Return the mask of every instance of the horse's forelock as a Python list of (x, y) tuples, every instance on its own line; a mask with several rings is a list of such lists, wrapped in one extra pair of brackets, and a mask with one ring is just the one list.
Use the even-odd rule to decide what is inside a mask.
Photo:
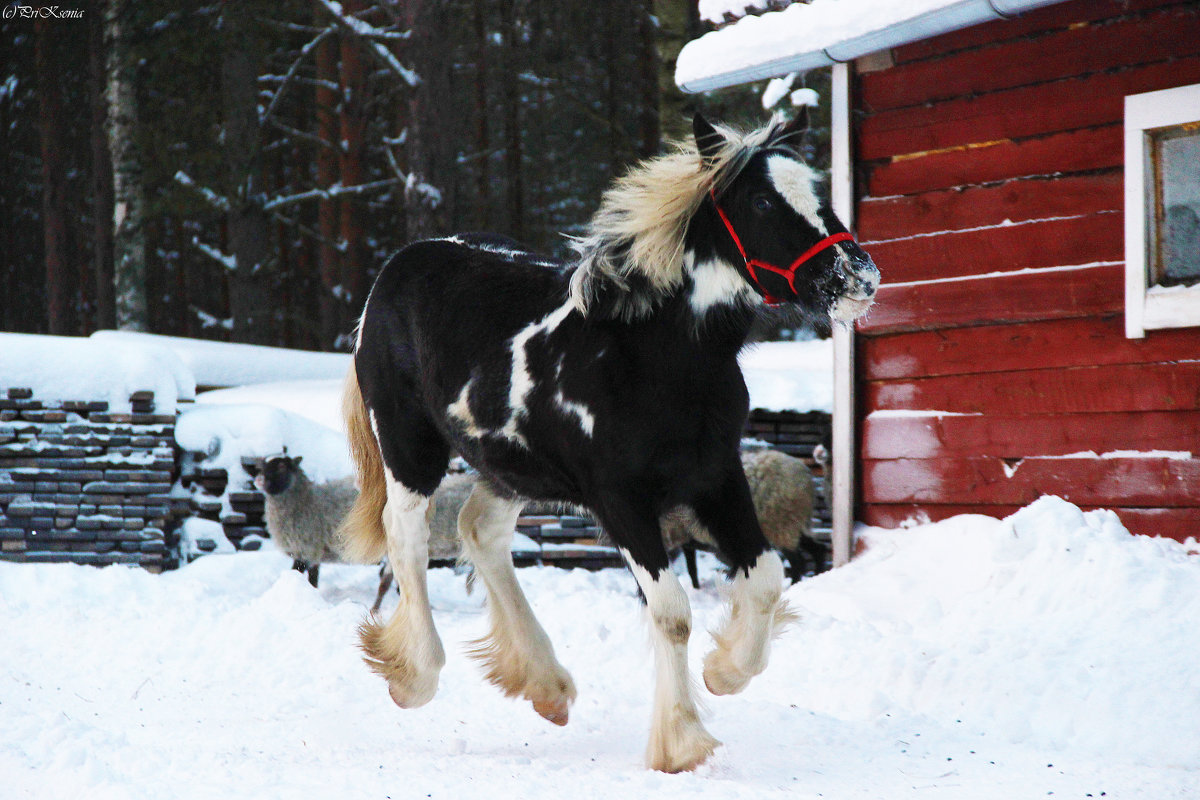
[[(725, 125), (714, 126), (726, 141), (711, 158), (702, 159), (693, 141), (675, 142), (670, 153), (636, 164), (604, 193), (599, 210), (592, 218), (587, 235), (575, 241), (573, 246), (580, 255), (580, 264), (572, 280), (571, 293), (577, 309), (586, 314), (606, 287), (616, 289), (615, 314), (630, 319), (652, 311), (660, 298), (679, 286), (683, 278), (683, 259), (687, 226), (705, 197), (712, 191), (719, 195), (731, 185), (755, 154), (767, 149), (786, 149), (778, 119), (763, 127), (747, 133)], [(628, 280), (634, 274), (643, 278), (639, 281)]]

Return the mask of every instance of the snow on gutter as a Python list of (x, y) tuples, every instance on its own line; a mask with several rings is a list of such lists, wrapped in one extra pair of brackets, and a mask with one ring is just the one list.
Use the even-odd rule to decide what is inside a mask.
[(1006, 18), (1062, 0), (837, 0), (814, 0), (807, 4), (796, 3), (780, 11), (745, 17), (732, 25), (689, 42), (678, 56), (675, 81), (681, 89), (692, 94), (843, 62), (886, 49), (996, 19)]

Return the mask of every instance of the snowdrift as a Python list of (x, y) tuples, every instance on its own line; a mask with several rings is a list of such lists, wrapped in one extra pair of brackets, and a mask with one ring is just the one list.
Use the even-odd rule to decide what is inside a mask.
[[(463, 577), (446, 568), (430, 572), (430, 595), (448, 656), (438, 695), (426, 708), (400, 712), (359, 658), (353, 633), (375, 591), (374, 569), (328, 565), (317, 592), (275, 552), (214, 555), (162, 576), (120, 568), (0, 564), (0, 613), (8, 622), (0, 655), (0, 768), (7, 797), (199, 798), (328, 797), (465, 797), (483, 788), (498, 798), (608, 798), (620, 796), (973, 798), (1059, 797), (1190, 798), (1200, 783), (1200, 557), (1197, 545), (1130, 536), (1110, 512), (1085, 512), (1047, 497), (1006, 520), (966, 516), (902, 531), (863, 530), (869, 550), (848, 566), (796, 585), (787, 594), (802, 619), (778, 640), (769, 668), (742, 695), (710, 699), (710, 729), (725, 742), (714, 760), (689, 776), (646, 773), (640, 765), (652, 683), (649, 647), (633, 579), (623, 571), (523, 569), (519, 578), (581, 692), (569, 726), (559, 730), (481, 681), (479, 669), (462, 650), (487, 627), (480, 594), (467, 595)], [(710, 560), (700, 591), (688, 590), (695, 610), (692, 667), (697, 672), (719, 614), (722, 578)]]

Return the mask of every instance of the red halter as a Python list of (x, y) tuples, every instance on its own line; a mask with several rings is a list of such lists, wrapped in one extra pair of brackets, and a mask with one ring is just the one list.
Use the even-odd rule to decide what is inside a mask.
[(757, 286), (762, 292), (764, 300), (768, 305), (780, 305), (786, 301), (771, 295), (760, 281), (757, 270), (764, 269), (784, 277), (793, 293), (797, 293), (794, 282), (798, 268), (819, 253), (839, 242), (846, 241), (853, 241), (853, 235), (844, 231), (830, 235), (821, 240), (798, 256), (787, 269), (783, 268), (758, 259), (749, 258), (741, 241), (728, 218), (716, 200), (715, 193), (711, 193), (715, 207), (729, 234), (745, 262), (747, 270)]

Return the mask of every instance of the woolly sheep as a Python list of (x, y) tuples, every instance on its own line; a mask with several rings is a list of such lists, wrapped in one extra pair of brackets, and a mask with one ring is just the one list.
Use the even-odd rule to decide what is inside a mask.
[(341, 560), (335, 536), (340, 522), (358, 495), (351, 477), (315, 485), (299, 466), (303, 457), (290, 457), (285, 452), (263, 458), (254, 484), (265, 494), (266, 528), (279, 549), (293, 558), (293, 569), (307, 573), (310, 583), (315, 587), (318, 583), (320, 562), (337, 562)]
[(833, 486), (832, 475), (832, 463), (830, 451), (824, 444), (817, 444), (813, 451), (813, 459), (822, 469), (822, 495), (825, 501), (826, 508), (832, 510), (833, 505), (832, 500), (832, 490)]
[[(315, 485), (300, 467), (302, 456), (288, 456), (285, 452), (262, 459), (254, 484), (266, 495), (266, 522), (268, 532), (280, 550), (293, 558), (293, 569), (307, 573), (311, 585), (317, 586), (320, 562), (335, 563), (342, 561), (336, 531), (358, 494), (351, 477)], [(457, 516), (476, 482), (474, 475), (452, 474), (446, 476), (429, 506), (426, 517), (430, 527), (429, 555), (432, 560), (449, 560), (458, 558)], [(386, 562), (380, 570), (380, 584), (373, 610), (377, 611), (394, 578)]]
[[(783, 554), (789, 564), (789, 575), (794, 582), (803, 575), (806, 558), (812, 561), (814, 572), (824, 571), (827, 554), (826, 548), (812, 537), (812, 518), (814, 502), (814, 482), (812, 474), (803, 461), (774, 450), (764, 449), (743, 451), (742, 461), (760, 524), (768, 541)], [(693, 514), (681, 510), (669, 513), (662, 520), (662, 532), (669, 551), (683, 548), (691, 581), (698, 589), (699, 583), (695, 560), (695, 546), (713, 550), (717, 545), (707, 531), (700, 527)]]

